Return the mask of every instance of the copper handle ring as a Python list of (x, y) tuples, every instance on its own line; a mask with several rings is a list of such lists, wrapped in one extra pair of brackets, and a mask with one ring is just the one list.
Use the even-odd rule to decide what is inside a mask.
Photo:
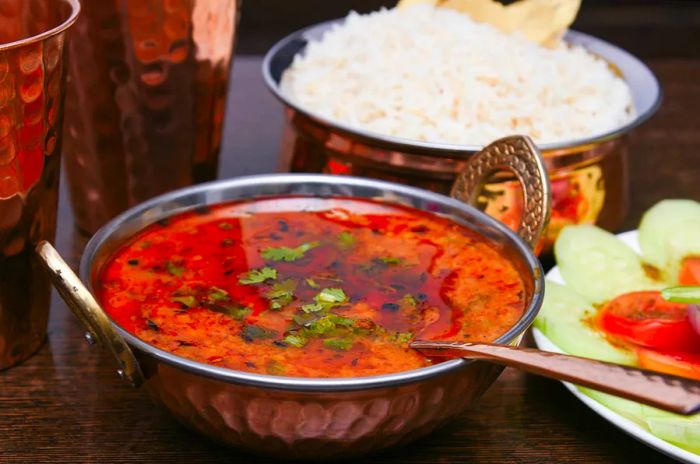
[(509, 171), (515, 175), (523, 190), (524, 212), (517, 234), (534, 250), (550, 219), (552, 198), (546, 167), (542, 155), (529, 137), (516, 135), (500, 139), (492, 143), (470, 157), (464, 168), (455, 181), (451, 190), (451, 197), (475, 206), (484, 185), (491, 174), (500, 171)]
[(51, 244), (43, 240), (35, 248), (37, 254), (48, 273), (53, 284), (72, 312), (81, 322), (87, 331), (85, 336), (89, 343), (95, 343), (104, 348), (108, 349), (116, 360), (118, 365), (117, 373), (122, 379), (126, 380), (135, 387), (139, 386), (145, 381), (139, 365), (132, 351), (121, 335), (116, 331), (108, 317), (94, 297), (88, 290)]

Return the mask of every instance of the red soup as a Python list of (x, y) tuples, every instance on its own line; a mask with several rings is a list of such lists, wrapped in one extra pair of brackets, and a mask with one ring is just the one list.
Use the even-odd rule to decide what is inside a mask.
[(227, 368), (267, 374), (306, 377), (341, 377), (377, 375), (428, 366), (431, 361), (407, 346), (412, 338), (493, 342), (520, 318), (526, 305), (523, 281), (511, 263), (490, 243), (471, 230), (449, 220), (411, 208), (372, 201), (345, 198), (319, 199), (288, 197), (223, 204), (178, 215), (148, 227), (115, 254), (102, 272), (98, 294), (105, 309), (117, 323), (149, 344), (182, 357)]

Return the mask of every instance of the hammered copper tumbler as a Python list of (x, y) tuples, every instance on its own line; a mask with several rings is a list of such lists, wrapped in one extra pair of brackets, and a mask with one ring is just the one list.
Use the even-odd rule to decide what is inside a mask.
[(65, 67), (64, 47), (69, 29), (78, 16), (79, 8), (78, 0), (0, 0), (0, 370), (24, 360), (37, 350), (45, 338), (50, 300), (50, 285), (46, 276), (33, 257), (33, 243), (54, 239), (55, 233), (59, 175)]
[(70, 45), (71, 65), (68, 80), (64, 154), (73, 208), (78, 228), (92, 234), (109, 219), (131, 206), (158, 194), (198, 182), (215, 179), (216, 175), (230, 64), (240, 8), (238, 0), (83, 0), (81, 17), (76, 25), (75, 38)]

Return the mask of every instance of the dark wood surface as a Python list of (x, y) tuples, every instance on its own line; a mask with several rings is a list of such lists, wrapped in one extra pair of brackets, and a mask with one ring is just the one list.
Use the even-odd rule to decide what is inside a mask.
[[(145, 393), (127, 386), (116, 377), (113, 364), (106, 355), (90, 348), (82, 338), (83, 332), (59, 298), (54, 298), (47, 342), (35, 356), (19, 366), (0, 373), (0, 463), (47, 462), (60, 463), (157, 462), (210, 463), (223, 462), (252, 463), (270, 462), (218, 445), (182, 427), (150, 402)], [(441, 430), (409, 446), (372, 456), (363, 461), (381, 463), (543, 463), (583, 463), (670, 462), (667, 458), (628, 437), (581, 404), (561, 384), (507, 369), (477, 405)], [(700, 112), (700, 60), (653, 60), (649, 63), (659, 75), (667, 95), (659, 113), (633, 135), (630, 165), (632, 188), (631, 209), (624, 228), (634, 228), (644, 210), (662, 198), (687, 197), (700, 200)], [(242, 56), (236, 60), (221, 166), (221, 178), (275, 170), (282, 120), (279, 105), (266, 92), (259, 76), (260, 58)], [(58, 248), (75, 264), (85, 240), (75, 234), (66, 195), (62, 195), (59, 216)]]
[[(694, 0), (585, 0), (573, 26), (574, 29), (589, 33), (612, 42), (636, 55), (647, 58), (671, 57), (700, 58), (700, 48), (697, 41), (700, 31), (700, 1)], [(281, 37), (305, 26), (329, 19), (345, 16), (350, 8), (363, 13), (395, 5), (398, 0), (259, 0), (249, 1), (243, 0), (239, 50), (244, 53), (262, 54)], [(503, 3), (511, 3), (515, 0), (497, 0)]]

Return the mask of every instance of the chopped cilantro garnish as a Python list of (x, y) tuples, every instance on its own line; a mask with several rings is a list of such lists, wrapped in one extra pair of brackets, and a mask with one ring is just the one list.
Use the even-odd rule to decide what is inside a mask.
[(401, 299), (401, 303), (407, 306), (416, 307), (418, 304), (418, 300), (413, 296), (409, 294), (407, 294)]
[(278, 261), (282, 261), (291, 262), (303, 258), (306, 252), (313, 248), (319, 246), (319, 242), (310, 242), (308, 243), (304, 243), (295, 248), (285, 247), (272, 247), (264, 249), (261, 253), (262, 257), (267, 260)]
[(311, 335), (323, 335), (336, 329), (339, 327), (343, 327), (348, 328), (353, 326), (355, 322), (353, 319), (336, 315), (331, 313), (310, 322), (305, 325), (304, 330), (305, 333)]
[(278, 334), (273, 330), (264, 328), (254, 325), (246, 325), (243, 329), (241, 336), (244, 340), (248, 341), (252, 341), (256, 339), (271, 338), (275, 338)]
[(320, 303), (341, 303), (347, 300), (347, 297), (343, 290), (339, 288), (324, 288), (315, 298), (315, 300)]
[(343, 290), (339, 288), (325, 288), (314, 297), (315, 303), (313, 303), (302, 305), (301, 310), (307, 313), (318, 312), (324, 310), (345, 302), (347, 297)]
[(229, 295), (227, 291), (223, 289), (221, 289), (217, 287), (212, 287), (210, 292), (207, 297), (211, 300), (218, 301), (224, 301), (229, 299)]
[(298, 313), (293, 315), (293, 320), (296, 325), (300, 326), (304, 326), (309, 324), (315, 320), (316, 320), (323, 316), (321, 315), (310, 313)]
[(318, 312), (323, 310), (324, 306), (318, 303), (311, 303), (309, 304), (305, 304), (301, 306), (302, 311), (306, 313)]
[(336, 315), (335, 314), (331, 314), (326, 317), (330, 317), (331, 319), (336, 325), (346, 327), (351, 327), (355, 324), (355, 320), (354, 319)]
[(328, 333), (336, 328), (336, 323), (329, 316), (325, 316), (321, 318), (312, 322), (305, 328), (305, 332), (307, 332), (312, 335), (322, 335)]
[(188, 308), (191, 308), (197, 305), (196, 297), (192, 296), (179, 296), (171, 298), (171, 301), (175, 302), (180, 303)]
[(293, 346), (299, 348), (303, 347), (307, 342), (306, 338), (300, 335), (289, 335), (284, 338), (284, 342), (291, 346)]
[(270, 309), (280, 309), (291, 302), (294, 298), (294, 294), (297, 284), (293, 279), (288, 279), (279, 283), (275, 283), (269, 291), (265, 295), (270, 301)]
[(353, 340), (349, 338), (331, 338), (323, 340), (323, 342), (326, 347), (338, 350), (348, 350), (353, 345)]
[(185, 270), (184, 268), (173, 263), (167, 260), (165, 264), (167, 272), (174, 276), (179, 277), (180, 277), (184, 274)]
[(306, 282), (309, 286), (310, 287), (316, 289), (320, 287), (318, 283), (317, 283), (312, 279), (307, 277)]
[(251, 270), (243, 275), (239, 280), (239, 283), (246, 285), (261, 283), (267, 280), (277, 280), (277, 270), (273, 268), (267, 267), (263, 267), (265, 268)]
[(232, 305), (211, 303), (206, 305), (207, 308), (211, 310), (231, 317), (236, 320), (243, 320), (247, 315), (251, 313), (251, 309), (249, 308), (236, 305)]
[(401, 344), (405, 344), (410, 342), (413, 338), (414, 337), (413, 333), (409, 332), (401, 333), (397, 332), (394, 337), (397, 342)]
[(393, 257), (388, 256), (386, 257), (379, 257), (378, 259), (382, 262), (387, 265), (399, 265), (403, 262), (403, 258)]
[(266, 370), (268, 374), (273, 375), (284, 375), (285, 371), (285, 369), (283, 365), (277, 361), (273, 360), (271, 360), (267, 363), (266, 368)]
[(351, 248), (355, 245), (356, 241), (356, 237), (351, 233), (347, 231), (344, 231), (337, 235), (338, 242), (341, 248), (347, 249)]

